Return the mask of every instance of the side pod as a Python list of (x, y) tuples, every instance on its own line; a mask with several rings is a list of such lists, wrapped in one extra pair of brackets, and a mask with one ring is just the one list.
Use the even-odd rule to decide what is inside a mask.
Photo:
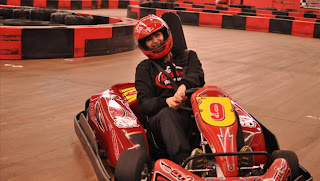
[(75, 131), (79, 139), (89, 158), (94, 168), (96, 174), (99, 181), (111, 181), (111, 178), (107, 172), (99, 155), (98, 144), (97, 146), (96, 138), (90, 126), (89, 126), (87, 118), (85, 116), (85, 111), (82, 111), (75, 116), (74, 121), (74, 125)]

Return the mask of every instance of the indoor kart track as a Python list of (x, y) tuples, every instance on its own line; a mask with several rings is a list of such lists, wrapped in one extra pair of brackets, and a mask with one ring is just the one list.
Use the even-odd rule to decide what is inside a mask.
[[(138, 48), (132, 51), (110, 55), (75, 58), (24, 60), (0, 60), (0, 180), (22, 180), (26, 181), (43, 180), (83, 180), (88, 181), (97, 179), (93, 168), (74, 130), (74, 116), (84, 109), (85, 101), (92, 95), (108, 88), (117, 83), (134, 82), (135, 66), (145, 57)], [(281, 149), (294, 150), (297, 154), (300, 162), (313, 176), (315, 181), (320, 180), (320, 172), (319, 168), (320, 158), (320, 41), (316, 38), (311, 38), (271, 33), (191, 26), (183, 26), (188, 48), (196, 51), (202, 63), (205, 74), (206, 85), (216, 85), (222, 88), (244, 108), (252, 114), (276, 135)], [(84, 12), (105, 15), (126, 16), (126, 9), (105, 9), (103, 10), (79, 10), (75, 12)]]

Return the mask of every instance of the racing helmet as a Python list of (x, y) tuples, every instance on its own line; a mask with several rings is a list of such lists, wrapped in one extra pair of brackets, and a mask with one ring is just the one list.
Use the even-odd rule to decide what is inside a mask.
[[(134, 28), (134, 37), (137, 42), (138, 46), (141, 50), (148, 58), (153, 59), (159, 59), (167, 55), (171, 50), (173, 46), (173, 41), (171, 33), (169, 28), (165, 21), (159, 17), (155, 15), (151, 14), (143, 18), (138, 21)], [(164, 39), (161, 45), (158, 46), (154, 48), (148, 48), (146, 45), (146, 41), (150, 36), (159, 31), (163, 34)]]

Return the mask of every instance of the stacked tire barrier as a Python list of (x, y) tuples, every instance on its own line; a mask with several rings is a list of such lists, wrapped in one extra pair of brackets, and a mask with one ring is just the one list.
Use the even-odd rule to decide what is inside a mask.
[(0, 0), (0, 4), (5, 5), (22, 6), (37, 7), (46, 8), (61, 9), (66, 10), (85, 9), (108, 9), (127, 8), (128, 5), (139, 5), (140, 1), (138, 0)]
[(113, 54), (133, 50), (136, 46), (133, 37), (133, 27), (135, 20), (126, 18), (76, 14), (71, 12), (49, 9), (25, 7), (8, 7), (0, 6), (0, 35), (0, 59), (22, 59), (67, 58)]
[[(236, 12), (247, 13), (247, 15), (251, 16), (266, 15), (266, 16), (271, 15), (281, 16), (285, 17), (286, 16), (297, 17), (312, 18), (317, 19), (315, 18), (320, 18), (320, 16), (319, 12), (315, 11), (304, 12), (300, 12), (285, 10), (279, 10), (272, 8), (265, 8), (255, 9), (255, 8), (251, 6), (239, 5), (229, 5), (231, 6), (225, 5), (212, 5), (208, 4), (202, 5), (191, 4), (187, 4), (179, 2), (178, 4), (176, 1), (175, 6), (176, 8), (181, 10), (205, 12), (207, 10), (215, 10), (223, 12), (229, 12), (235, 14)], [(272, 18), (276, 18), (275, 16)]]
[(320, 38), (320, 14), (290, 12), (270, 10), (259, 10), (246, 8), (230, 7), (207, 5), (179, 4), (173, 4), (162, 2), (146, 2), (136, 6), (128, 6), (128, 17), (130, 18), (139, 19), (149, 14), (155, 14), (159, 16), (168, 11), (176, 13), (180, 16), (182, 23), (186, 25), (204, 26), (206, 27), (223, 28), (244, 30), (266, 32), (286, 34), (290, 35), (314, 38)]

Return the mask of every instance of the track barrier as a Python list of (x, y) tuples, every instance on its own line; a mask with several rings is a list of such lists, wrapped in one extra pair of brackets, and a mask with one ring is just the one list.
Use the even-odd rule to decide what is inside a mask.
[[(57, 10), (40, 8), (22, 7), (14, 7), (0, 6), (0, 14), (8, 18), (0, 20), (3, 25), (0, 26), (0, 59), (32, 59), (55, 58), (65, 58), (80, 57), (102, 55), (106, 55), (133, 50), (136, 46), (133, 37), (133, 26), (136, 20), (127, 18), (102, 16), (97, 15), (77, 14), (72, 12)], [(20, 19), (13, 19), (13, 17), (18, 18)]]
[(140, 1), (138, 0), (0, 0), (0, 4), (7, 5), (20, 6), (39, 7), (44, 8), (61, 9), (66, 10), (87, 9), (100, 9), (107, 8), (112, 9), (123, 8), (127, 8), (128, 5), (139, 5)]
[(320, 14), (316, 12), (305, 12), (301, 13), (297, 12), (271, 10), (263, 9), (252, 9), (252, 7), (244, 6), (234, 7), (210, 5), (206, 4), (202, 5), (197, 5), (190, 3), (182, 4), (184, 3), (175, 3), (173, 4), (165, 2), (147, 2), (139, 4), (140, 6), (132, 5), (128, 6), (128, 18), (139, 19), (149, 14), (155, 14), (159, 16), (168, 11), (176, 13), (180, 16), (183, 25), (188, 25), (201, 26), (217, 28), (222, 28), (243, 30), (276, 33), (313, 38), (320, 38)]

